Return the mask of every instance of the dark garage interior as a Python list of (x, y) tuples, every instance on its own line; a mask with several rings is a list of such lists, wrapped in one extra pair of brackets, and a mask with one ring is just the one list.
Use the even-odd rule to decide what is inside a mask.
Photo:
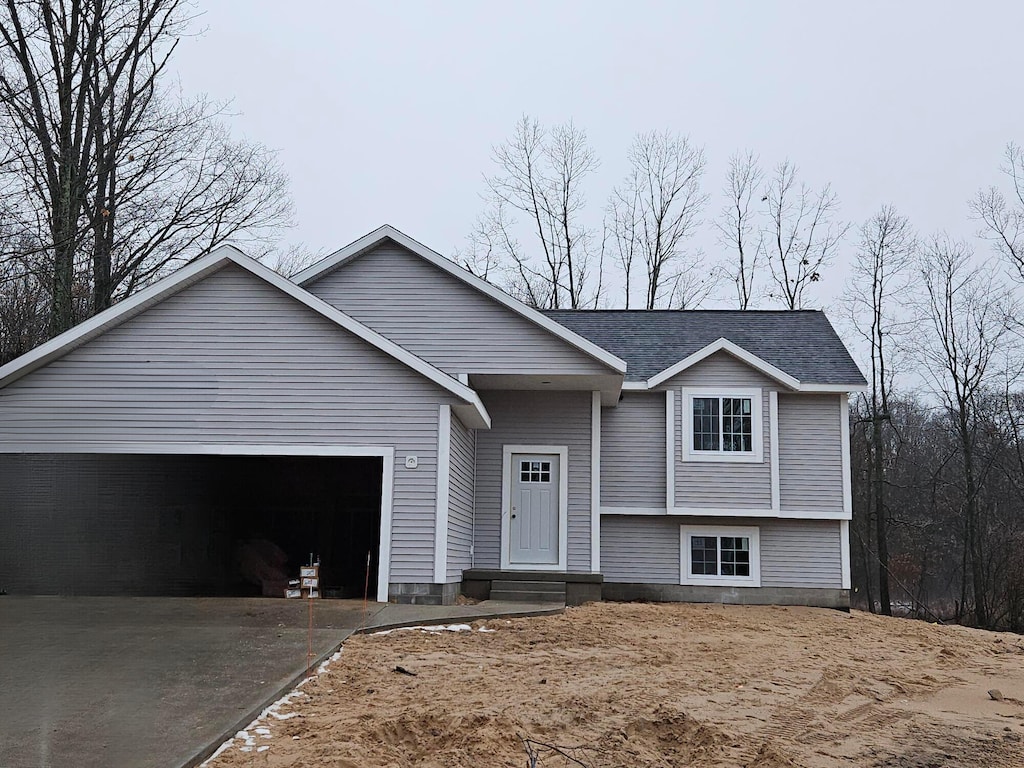
[(312, 556), (320, 558), (321, 591), (324, 597), (363, 597), (369, 552), (370, 597), (374, 596), (378, 563), (382, 459), (357, 457), (159, 455), (117, 454), (0, 454), (0, 589), (12, 594), (192, 596), (283, 596), (284, 586)]

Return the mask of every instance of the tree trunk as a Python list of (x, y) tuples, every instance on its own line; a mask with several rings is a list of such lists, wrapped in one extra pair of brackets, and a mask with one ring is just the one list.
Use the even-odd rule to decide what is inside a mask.
[(874, 500), (876, 526), (880, 614), (891, 615), (888, 544), (887, 539), (887, 522), (885, 502), (884, 467), (882, 432), (882, 418), (877, 412), (877, 408), (872, 408), (876, 411), (872, 415), (872, 462), (873, 466), (872, 489)]

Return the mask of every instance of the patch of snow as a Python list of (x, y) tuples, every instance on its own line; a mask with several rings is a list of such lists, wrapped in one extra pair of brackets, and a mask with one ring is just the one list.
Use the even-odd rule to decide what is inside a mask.
[[(279, 720), (285, 720), (300, 716), (299, 712), (294, 710), (281, 714), (280, 709), (294, 700), (301, 697), (309, 697), (306, 693), (300, 690), (301, 686), (313, 676), (302, 679), (293, 690), (286, 694), (262, 711), (258, 717), (244, 729), (237, 732), (234, 737), (228, 739), (205, 761), (201, 764), (200, 768), (207, 766), (216, 758), (235, 744), (236, 740), (241, 741), (242, 745), (237, 748), (242, 752), (262, 752), (269, 749), (268, 745), (256, 747), (256, 737), (249, 734), (251, 728), (257, 736), (267, 739), (272, 738), (271, 730), (265, 725), (260, 725), (269, 717)], [(330, 664), (340, 658), (342, 651), (340, 649), (330, 657), (321, 663), (316, 671), (316, 675), (321, 675), (327, 670)]]
[(330, 657), (322, 662), (319, 666), (317, 670), (318, 675), (322, 674), (326, 671), (330, 664), (338, 660), (342, 653), (341, 649), (340, 649)]
[(431, 633), (445, 632), (446, 631), (452, 632), (471, 631), (472, 627), (467, 624), (451, 624), (449, 625), (422, 625), (396, 628), (371, 633), (376, 636), (387, 635), (397, 631), (417, 631)]
[(230, 738), (219, 746), (209, 758), (201, 764), (200, 768), (207, 765), (234, 744), (234, 739)]

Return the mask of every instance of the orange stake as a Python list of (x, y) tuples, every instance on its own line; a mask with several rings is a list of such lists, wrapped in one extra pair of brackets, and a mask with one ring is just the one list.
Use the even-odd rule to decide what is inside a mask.
[(362, 622), (364, 629), (367, 625), (368, 611), (368, 594), (369, 576), (371, 560), (372, 550), (368, 550), (366, 564), (364, 591), (363, 622)]
[(308, 597), (308, 604), (309, 605), (308, 612), (309, 622), (308, 635), (307, 668), (307, 677), (311, 676), (311, 668), (313, 656), (313, 608), (314, 598)]

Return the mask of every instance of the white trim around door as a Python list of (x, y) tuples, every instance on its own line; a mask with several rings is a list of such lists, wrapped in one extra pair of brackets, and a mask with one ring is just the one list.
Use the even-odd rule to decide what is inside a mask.
[[(502, 463), (502, 505), (501, 510), (500, 569), (505, 570), (546, 570), (563, 572), (567, 570), (567, 558), (568, 542), (567, 538), (568, 478), (568, 447), (564, 445), (559, 446), (547, 445), (504, 445)], [(534, 454), (558, 456), (559, 461), (558, 522), (559, 545), (558, 564), (534, 564), (512, 563), (510, 559), (510, 537), (512, 481), (512, 454)]]

